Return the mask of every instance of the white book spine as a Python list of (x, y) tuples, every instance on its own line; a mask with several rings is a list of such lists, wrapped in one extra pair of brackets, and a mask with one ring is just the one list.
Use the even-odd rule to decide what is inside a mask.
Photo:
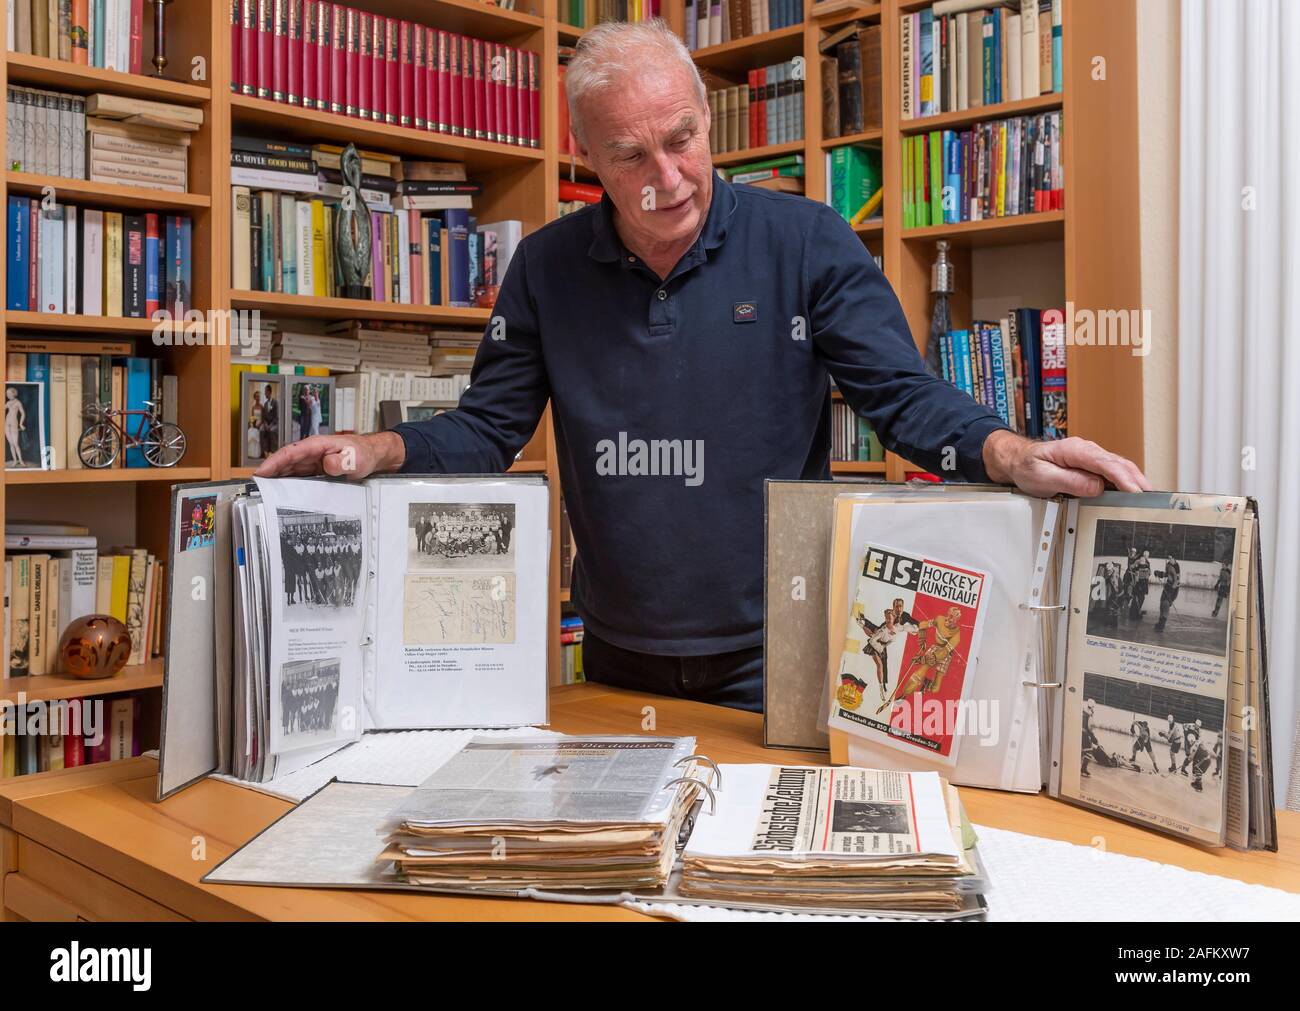
[(41, 311), (49, 313), (63, 313), (63, 207), (57, 206), (50, 210), (41, 212), (39, 216), (39, 230), (40, 275), (39, 286)]
[(87, 208), (84, 212), (83, 237), (83, 313), (87, 315), (101, 315), (103, 311), (103, 210)]
[(116, 0), (117, 8), (117, 29), (120, 35), (118, 45), (116, 69), (124, 73), (130, 72), (130, 52), (129, 43), (131, 32), (131, 0)]
[(1007, 18), (1006, 42), (1008, 49), (1005, 63), (1007, 70), (1005, 75), (1009, 101), (1019, 101), (1022, 96), (1022, 54), (1021, 50), (1022, 36), (1019, 14)]
[(408, 214), (397, 215), (398, 241), (399, 300), (401, 304), (411, 304), (410, 268), (411, 264), (409, 253), (409, 225)]
[[(67, 361), (66, 432), (66, 466), (70, 469), (84, 469), (77, 449), (83, 427), (82, 410), (83, 385), (82, 378), (82, 355), (69, 355)], [(92, 549), (92, 602), (93, 607), (93, 565), (94, 553)], [(73, 617), (91, 612), (74, 612)], [(69, 572), (73, 568), (69, 565)]]
[(78, 208), (72, 204), (64, 207), (64, 247), (65, 253), (64, 276), (64, 298), (65, 312), (69, 314), (77, 314), (78, 308), (77, 231), (78, 223)]
[(86, 170), (85, 142), (85, 98), (78, 96), (73, 97), (73, 164), (75, 168), (74, 174), (81, 178), (85, 178)]
[(104, 40), (103, 67), (107, 69), (118, 69), (118, 49), (120, 33), (118, 17), (121, 0), (104, 0), (105, 30), (103, 34)]
[(1023, 98), (1037, 97), (1040, 92), (1040, 50), (1038, 6), (1036, 0), (1021, 0), (1021, 75), (1022, 79), (1021, 94)]

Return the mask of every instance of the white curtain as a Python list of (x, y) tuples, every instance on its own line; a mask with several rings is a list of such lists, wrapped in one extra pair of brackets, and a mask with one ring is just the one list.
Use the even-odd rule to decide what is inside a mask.
[(1300, 693), (1297, 689), (1300, 656), (1300, 248), (1300, 3), (1295, 0), (1183, 0), (1181, 47), (1181, 146), (1179, 320), (1178, 488), (1255, 496), (1261, 506), (1274, 765), (1278, 800), (1300, 810), (1300, 773), (1292, 771), (1300, 725)]

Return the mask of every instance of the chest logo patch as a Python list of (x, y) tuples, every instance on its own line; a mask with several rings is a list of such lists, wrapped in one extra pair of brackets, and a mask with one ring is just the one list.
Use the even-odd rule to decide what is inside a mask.
[(733, 304), (733, 322), (738, 323), (749, 323), (758, 321), (758, 311), (756, 302), (752, 301), (741, 301)]

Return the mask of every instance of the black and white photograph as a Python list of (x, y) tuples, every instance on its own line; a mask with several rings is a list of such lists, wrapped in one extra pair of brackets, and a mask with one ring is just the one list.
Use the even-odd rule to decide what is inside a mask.
[(42, 449), (46, 442), (44, 427), (45, 406), (44, 399), (45, 388), (42, 382), (13, 381), (5, 383), (5, 469), (45, 469), (45, 458)]
[(291, 443), (317, 435), (333, 434), (334, 430), (333, 404), (334, 400), (334, 377), (290, 376), (287, 380), (288, 411), (286, 415), (288, 427), (284, 442)]
[(280, 702), (281, 726), (286, 746), (294, 748), (310, 742), (315, 738), (330, 740), (337, 736), (338, 722), (338, 703), (341, 663), (339, 657), (304, 661), (289, 661), (281, 667)]
[(833, 807), (831, 831), (835, 833), (907, 835), (911, 830), (907, 804), (863, 801), (848, 801), (836, 800)]
[(241, 375), (240, 432), (240, 466), (255, 466), (279, 449), (282, 443), (284, 387), (284, 377), (276, 374), (246, 372)]
[(284, 578), (284, 616), (286, 620), (324, 616), (353, 607), (357, 602), (362, 563), (362, 526), (360, 517), (336, 515), (320, 512), (281, 508), (276, 511), (280, 530), (281, 560)]
[(1233, 560), (1235, 556), (1235, 529), (1228, 527), (1102, 519), (1097, 522), (1092, 562), (1091, 589), (1086, 630), (1089, 635), (1222, 657), (1226, 654)]
[(1216, 830), (1221, 818), (1221, 789), (1226, 758), (1223, 702), (1211, 697), (1094, 673), (1084, 673), (1080, 745), (1080, 795), (1086, 800), (1126, 812), (1147, 812), (1200, 828)]
[(515, 557), (514, 533), (516, 524), (515, 505), (511, 503), (411, 503), (408, 512), (408, 569), (472, 569), (513, 570)]

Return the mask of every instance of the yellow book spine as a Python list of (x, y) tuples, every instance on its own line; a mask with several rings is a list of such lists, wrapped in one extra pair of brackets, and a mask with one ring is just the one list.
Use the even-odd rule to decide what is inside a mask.
[(131, 557), (124, 555), (114, 555), (112, 559), (112, 584), (110, 614), (125, 625), (127, 620), (127, 606)]
[(328, 296), (328, 289), (326, 273), (325, 209), (323, 200), (313, 198), (311, 202), (312, 214), (312, 247), (313, 269), (313, 289), (316, 296), (323, 297)]
[(114, 317), (123, 317), (122, 280), (122, 214), (118, 212), (106, 211), (104, 215), (104, 268), (103, 291), (106, 315)]
[(10, 734), (5, 734), (2, 739), (3, 743), (3, 760), (2, 775), (6, 778), (11, 778), (17, 775), (16, 764), (16, 737)]

